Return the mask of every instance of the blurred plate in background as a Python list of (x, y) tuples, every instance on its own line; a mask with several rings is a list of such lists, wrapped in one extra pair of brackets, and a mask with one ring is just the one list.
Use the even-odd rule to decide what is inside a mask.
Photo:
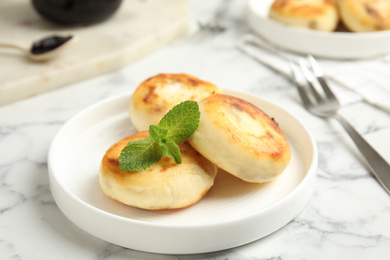
[(281, 48), (291, 51), (306, 54), (310, 54), (321, 57), (335, 59), (358, 59), (371, 58), (376, 56), (383, 55), (390, 52), (390, 31), (383, 31), (362, 33), (342, 32), (324, 32), (289, 26), (268, 18), (268, 13), (273, 0), (248, 0), (248, 21), (250, 26), (253, 31), (265, 39)]

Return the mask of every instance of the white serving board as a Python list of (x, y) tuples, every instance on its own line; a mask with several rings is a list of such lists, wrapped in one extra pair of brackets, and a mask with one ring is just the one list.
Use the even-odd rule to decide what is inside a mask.
[(101, 23), (87, 26), (69, 27), (63, 27), (52, 24), (41, 18), (33, 8), (29, 0), (0, 0), (0, 42), (12, 42), (27, 46), (33, 41), (54, 34), (67, 35), (71, 34), (77, 36), (77, 41), (69, 46), (60, 56), (53, 60), (42, 63), (33, 62), (22, 56), (20, 51), (6, 48), (0, 48), (0, 105), (6, 104), (41, 93), (121, 68), (188, 32), (189, 28), (189, 16), (187, 0), (124, 0), (119, 10), (109, 19)]

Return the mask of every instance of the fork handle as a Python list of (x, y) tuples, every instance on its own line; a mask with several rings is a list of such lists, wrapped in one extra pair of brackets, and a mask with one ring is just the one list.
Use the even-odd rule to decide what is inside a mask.
[(372, 172), (376, 178), (386, 191), (390, 194), (390, 164), (363, 138), (344, 118), (337, 114), (335, 114), (334, 117), (342, 125), (354, 142), (367, 161), (370, 168)]

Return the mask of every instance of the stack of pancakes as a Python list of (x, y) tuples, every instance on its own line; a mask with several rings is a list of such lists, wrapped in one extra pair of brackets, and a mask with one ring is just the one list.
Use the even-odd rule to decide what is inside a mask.
[[(199, 201), (213, 185), (217, 173), (218, 167), (247, 182), (260, 183), (271, 181), (280, 175), (288, 165), (291, 157), (289, 146), (285, 137), (278, 127), (276, 122), (257, 107), (241, 99), (228, 95), (222, 94), (222, 90), (213, 84), (185, 74), (160, 74), (146, 80), (136, 89), (131, 98), (129, 112), (133, 124), (139, 132), (116, 143), (108, 149), (102, 160), (99, 179), (102, 190), (109, 197), (129, 206), (145, 209), (174, 209), (187, 207)], [(160, 120), (172, 107), (185, 100), (193, 100), (198, 102), (201, 115), (199, 126), (193, 135), (187, 140), (179, 144), (182, 157), (182, 164), (175, 164), (172, 159), (165, 157), (148, 169), (142, 171), (130, 172), (121, 171), (119, 167), (119, 154), (129, 141), (139, 140), (148, 137), (147, 130), (151, 124), (157, 125)]]
[(335, 31), (339, 24), (343, 24), (350, 32), (368, 32), (386, 30), (390, 29), (390, 0), (275, 0), (272, 5), (269, 12), (269, 17), (286, 24), (298, 27), (323, 31)]

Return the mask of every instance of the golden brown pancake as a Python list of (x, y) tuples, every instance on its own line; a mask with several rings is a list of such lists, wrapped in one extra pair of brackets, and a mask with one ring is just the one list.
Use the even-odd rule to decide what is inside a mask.
[(341, 18), (345, 26), (350, 30), (354, 32), (368, 32), (384, 30), (390, 30), (390, 0), (339, 0), (339, 6)]
[(193, 149), (187, 141), (179, 144), (182, 160), (182, 164), (177, 164), (171, 159), (167, 157), (162, 157), (161, 160), (146, 170), (133, 172), (122, 171), (119, 166), (119, 156), (124, 147), (131, 141), (143, 139), (149, 136), (148, 132), (144, 131), (125, 138), (114, 144), (107, 150), (102, 160), (100, 170), (99, 180), (101, 188), (105, 195), (126, 205), (138, 208), (154, 210), (167, 209), (175, 209), (187, 207), (195, 203), (201, 199), (213, 185), (217, 171), (217, 167)]
[(335, 0), (275, 0), (270, 8), (269, 15), (273, 19), (288, 25), (309, 29), (324, 31), (334, 31), (336, 28), (340, 20), (337, 6)]
[(192, 76), (185, 74), (159, 74), (148, 79), (141, 83), (132, 95), (129, 110), (129, 114), (135, 128), (139, 131), (149, 130), (149, 125), (157, 125), (163, 116), (173, 107), (179, 103), (186, 100), (200, 100), (213, 93), (222, 93), (221, 89), (209, 82), (204, 81)]
[(220, 94), (214, 94), (199, 102), (199, 108), (201, 113), (199, 127), (189, 139), (191, 145), (205, 157), (219, 167), (233, 175), (245, 181), (257, 183), (267, 182), (273, 180), (283, 172), (289, 163), (291, 157), (289, 146), (284, 135), (279, 128), (276, 122), (258, 108), (251, 104), (241, 99), (232, 96)]

